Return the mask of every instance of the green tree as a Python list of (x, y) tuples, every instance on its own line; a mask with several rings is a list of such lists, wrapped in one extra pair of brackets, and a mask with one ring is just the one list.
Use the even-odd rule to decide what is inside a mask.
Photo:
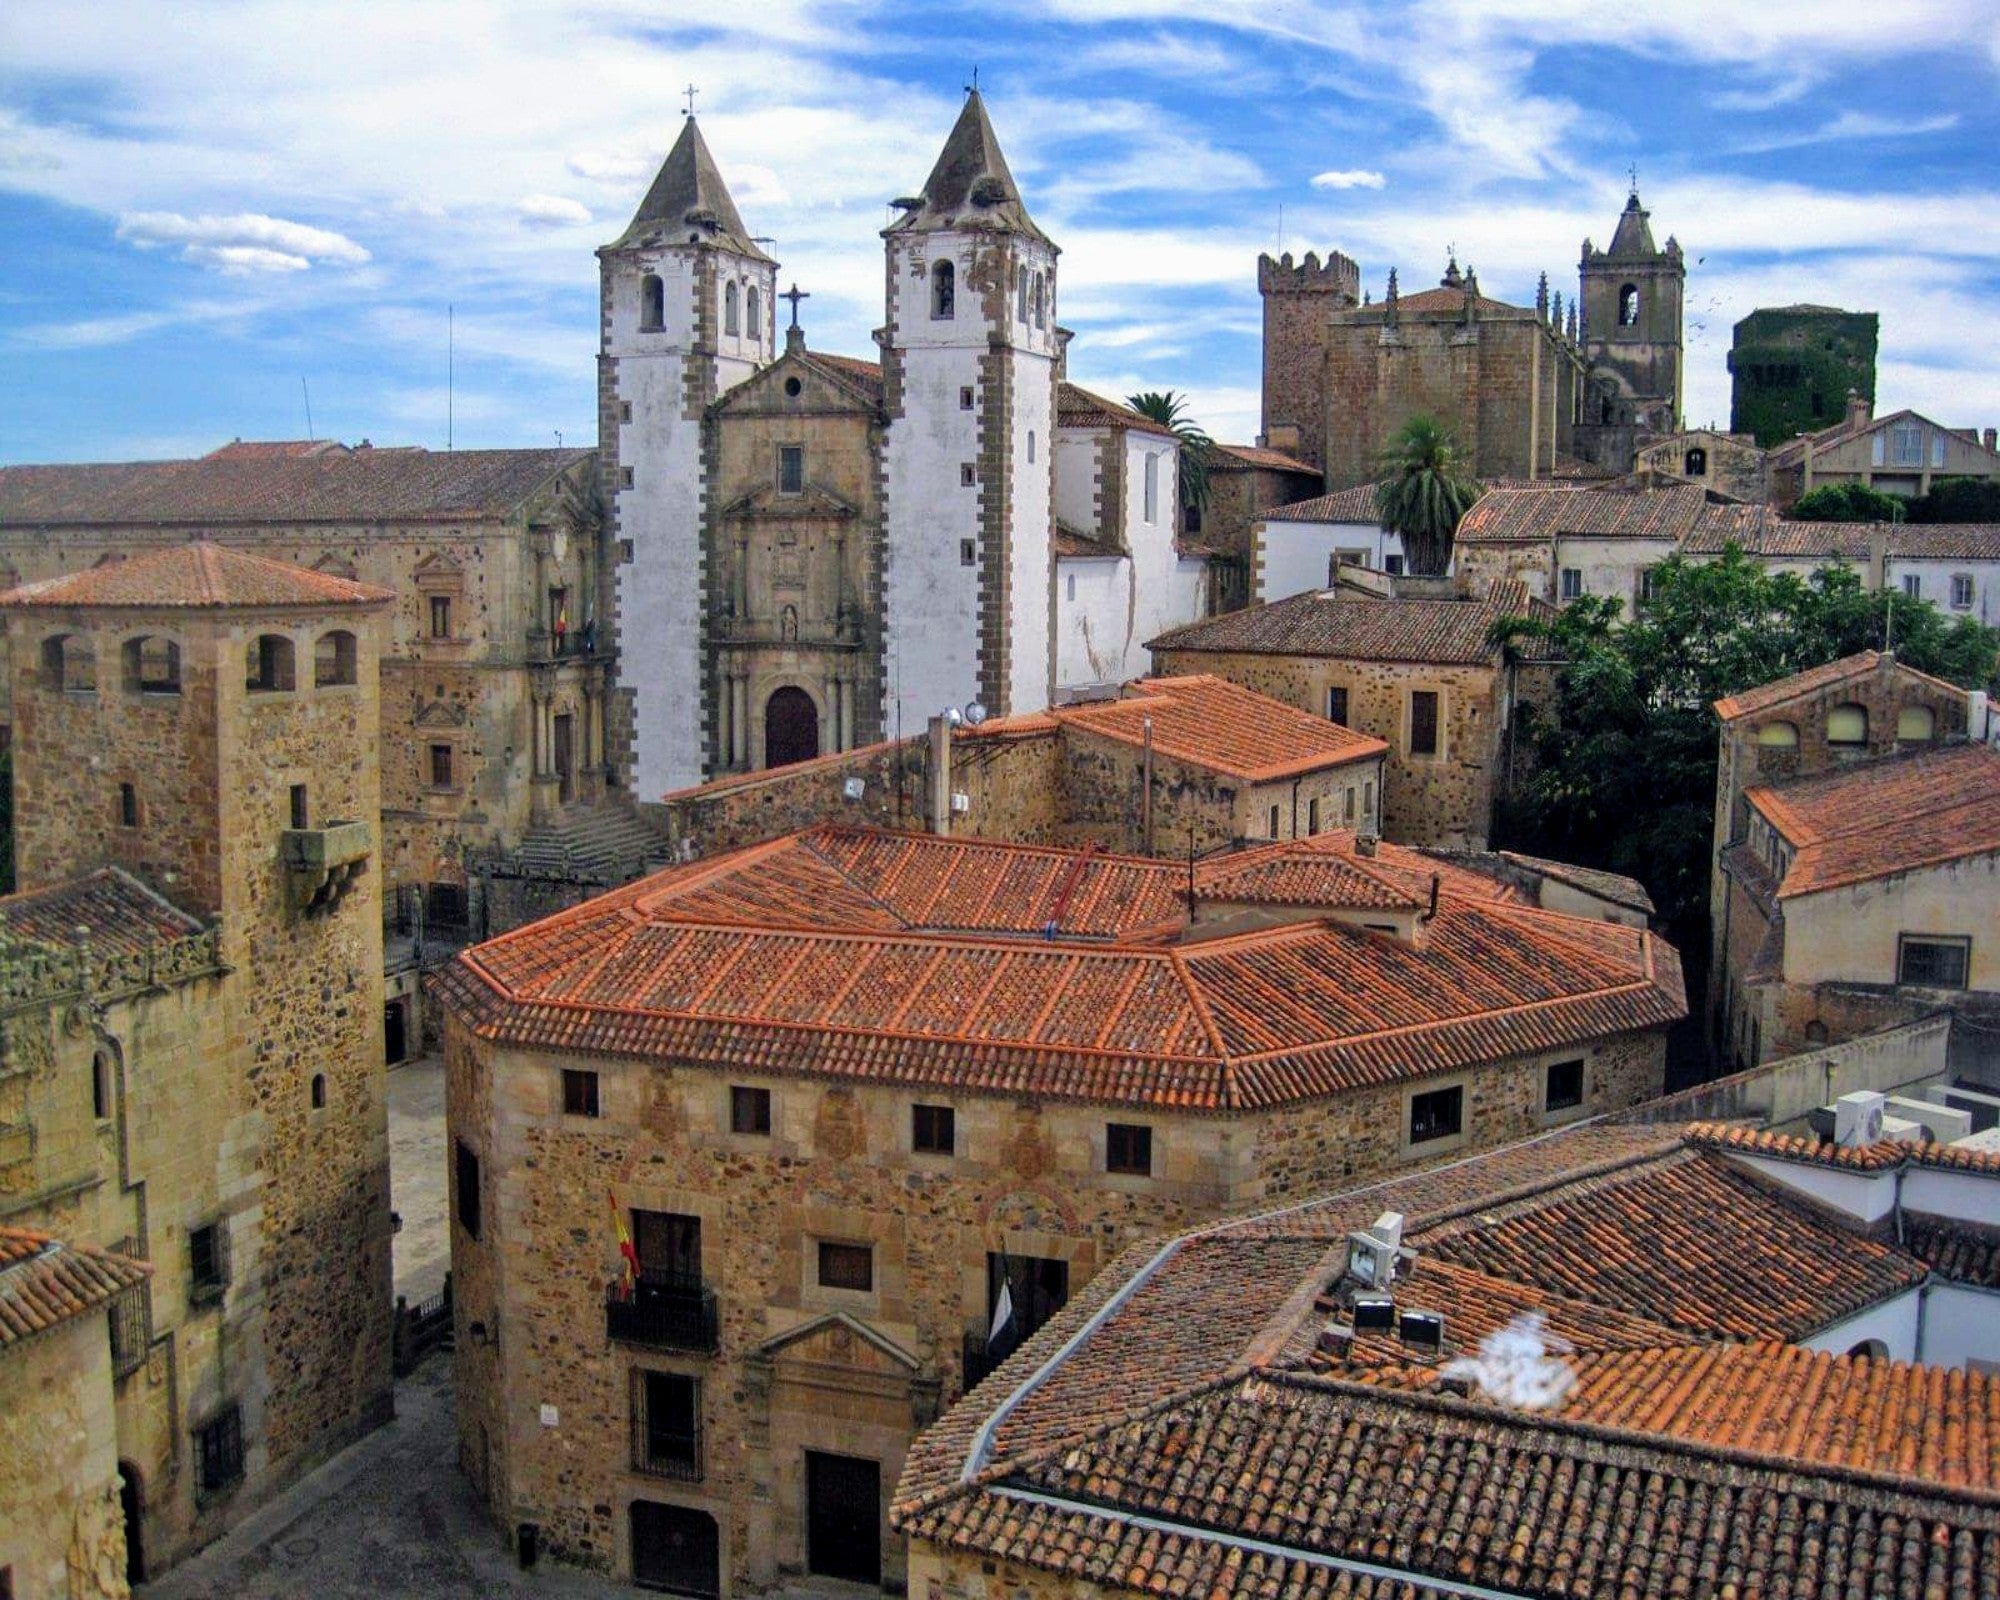
[(1210, 497), (1210, 466), (1213, 444), (1206, 432), (1187, 413), (1187, 397), (1171, 390), (1143, 392), (1127, 396), (1127, 404), (1134, 410), (1172, 430), (1179, 444), (1178, 491), (1184, 526), (1198, 525), (1199, 517), (1206, 510)]
[(1454, 436), (1435, 418), (1421, 414), (1408, 419), (1391, 438), (1378, 460), (1385, 476), (1376, 493), (1376, 508), (1382, 529), (1399, 533), (1410, 573), (1421, 576), (1443, 576), (1451, 563), (1456, 526), (1483, 492), (1480, 485), (1463, 471)]
[(1494, 629), (1495, 646), (1510, 647), (1526, 636), (1553, 641), (1563, 661), (1557, 713), (1536, 728), (1538, 768), (1500, 808), (1495, 833), (1505, 846), (1627, 874), (1645, 883), (1693, 979), (1705, 970), (1711, 837), (1718, 749), (1714, 700), (1894, 639), (1897, 657), (1913, 667), (1970, 687), (1992, 679), (2000, 632), (1893, 593), (1865, 591), (1854, 571), (1829, 567), (1810, 576), (1768, 572), (1731, 546), (1718, 561), (1696, 564), (1674, 556), (1655, 570), (1652, 596), (1634, 620), (1621, 625), (1615, 600), (1585, 596), (1552, 616), (1511, 617)]
[(1907, 519), (1914, 523), (1981, 523), (2000, 522), (2000, 480), (1954, 477), (1935, 480), (1929, 493), (1911, 502)]
[(1847, 522), (1902, 522), (1908, 508), (1905, 501), (1855, 482), (1822, 485), (1802, 496), (1791, 509), (1790, 516), (1799, 520)]

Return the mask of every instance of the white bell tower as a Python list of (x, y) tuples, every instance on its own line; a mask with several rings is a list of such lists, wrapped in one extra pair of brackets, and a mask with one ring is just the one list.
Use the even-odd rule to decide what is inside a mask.
[(612, 758), (627, 766), (630, 792), (642, 801), (702, 780), (707, 747), (706, 556), (705, 409), (714, 399), (773, 359), (776, 264), (750, 238), (691, 113), (625, 234), (598, 251), (601, 272), (599, 405), (601, 484), (615, 540), (629, 542), (630, 558), (617, 568), (615, 611), (604, 633), (619, 651), (618, 671), (626, 702), (614, 731)]

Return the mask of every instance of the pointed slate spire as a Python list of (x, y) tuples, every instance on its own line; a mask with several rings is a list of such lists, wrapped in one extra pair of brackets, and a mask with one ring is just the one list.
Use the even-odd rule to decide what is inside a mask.
[(1050, 242), (1030, 217), (1006, 161), (978, 89), (969, 90), (964, 106), (919, 196), (895, 202), (906, 214), (884, 231), (891, 234), (967, 228), (1023, 233), (1045, 243)]
[(1652, 257), (1658, 254), (1649, 225), (1649, 214), (1643, 207), (1635, 189), (1629, 196), (1606, 254), (1614, 258)]
[(1448, 252), (1448, 265), (1440, 281), (1440, 287), (1459, 288), (1464, 280), (1455, 257), (1455, 250)]
[(651, 243), (709, 243), (761, 261), (771, 260), (751, 239), (693, 116), (685, 116), (682, 130), (627, 229), (612, 249)]
[(1389, 271), (1384, 304), (1384, 325), (1395, 326), (1399, 320), (1399, 293), (1397, 271), (1393, 266)]
[(1548, 275), (1544, 270), (1539, 276), (1536, 299), (1536, 311), (1541, 320), (1547, 322), (1550, 306), (1550, 295)]

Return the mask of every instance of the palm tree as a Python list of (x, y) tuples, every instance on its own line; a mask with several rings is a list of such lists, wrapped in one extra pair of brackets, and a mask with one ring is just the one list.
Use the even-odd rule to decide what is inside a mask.
[(1127, 403), (1133, 410), (1172, 430), (1179, 444), (1179, 501), (1183, 513), (1193, 512), (1193, 520), (1183, 515), (1183, 527), (1195, 522), (1206, 508), (1210, 498), (1209, 463), (1212, 441), (1203, 429), (1186, 414), (1187, 397), (1170, 390), (1165, 392), (1147, 391), (1127, 397)]
[(1419, 576), (1443, 576), (1451, 563), (1455, 530), (1464, 515), (1483, 493), (1480, 484), (1460, 471), (1456, 439), (1436, 418), (1418, 414), (1408, 419), (1390, 440), (1379, 458), (1385, 477), (1376, 492), (1376, 508), (1382, 529), (1399, 533), (1410, 573)]

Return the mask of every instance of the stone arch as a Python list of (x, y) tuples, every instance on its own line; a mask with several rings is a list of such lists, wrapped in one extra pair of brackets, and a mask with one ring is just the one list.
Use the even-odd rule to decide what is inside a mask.
[(773, 768), (815, 758), (820, 753), (820, 719), (817, 704), (808, 691), (795, 685), (785, 685), (773, 691), (764, 705), (765, 768)]
[(641, 331), (662, 331), (664, 327), (664, 283), (660, 276), (649, 274), (641, 279), (640, 290), (640, 312), (639, 323)]
[(1636, 327), (1640, 319), (1641, 299), (1640, 290), (1634, 283), (1623, 284), (1618, 293), (1618, 324), (1622, 327)]
[(178, 695), (182, 690), (181, 651), (177, 642), (165, 635), (147, 634), (126, 639), (121, 647), (124, 689), (132, 693)]
[(1702, 447), (1691, 447), (1684, 454), (1684, 475), (1690, 477), (1702, 477), (1707, 475), (1707, 450)]
[(954, 262), (941, 259), (932, 266), (930, 276), (930, 312), (932, 320), (952, 320), (955, 315), (956, 272)]
[(145, 1581), (147, 1574), (143, 1538), (144, 1496), (143, 1478), (138, 1468), (129, 1460), (120, 1460), (117, 1465), (120, 1510), (124, 1533), (126, 1576), (129, 1585)]

